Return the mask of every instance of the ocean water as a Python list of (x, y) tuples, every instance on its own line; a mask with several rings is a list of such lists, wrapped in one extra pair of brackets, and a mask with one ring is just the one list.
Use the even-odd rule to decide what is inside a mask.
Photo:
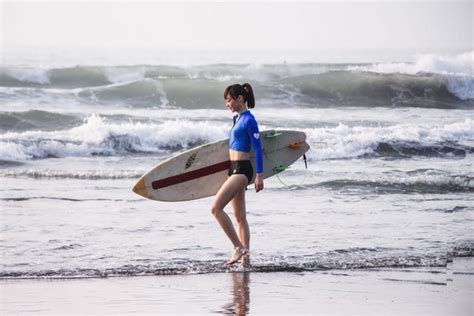
[(231, 245), (210, 213), (211, 198), (179, 203), (165, 203), (146, 200), (131, 192), (132, 185), (143, 173), (162, 160), (198, 145), (226, 138), (232, 123), (232, 114), (226, 110), (222, 93), (227, 84), (249, 82), (254, 86), (257, 106), (253, 111), (262, 129), (291, 129), (304, 131), (311, 148), (307, 154), (308, 168), (299, 160), (286, 171), (265, 181), (265, 190), (257, 194), (251, 186), (247, 192), (248, 216), (251, 233), (251, 271), (313, 271), (325, 269), (353, 269), (445, 266), (457, 256), (473, 256), (474, 240), (474, 95), (473, 52), (449, 55), (421, 55), (408, 62), (338, 63), (284, 62), (234, 63), (193, 63), (189, 64), (84, 62), (73, 64), (36, 64), (23, 60), (5, 63), (0, 67), (0, 166), (1, 248), (0, 278), (77, 278), (132, 275), (155, 275), (224, 272), (224, 264), (231, 252)]

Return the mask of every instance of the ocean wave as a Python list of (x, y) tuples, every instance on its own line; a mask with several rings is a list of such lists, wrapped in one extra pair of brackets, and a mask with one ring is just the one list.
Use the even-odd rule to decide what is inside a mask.
[(404, 174), (395, 175), (377, 178), (359, 179), (339, 179), (327, 181), (319, 183), (306, 185), (300, 188), (305, 189), (318, 187), (323, 187), (338, 191), (359, 193), (362, 192), (369, 192), (379, 194), (440, 194), (458, 192), (474, 192), (474, 177), (457, 175), (430, 175), (424, 174), (413, 176)]
[(375, 107), (379, 106), (404, 107), (447, 108), (469, 107), (474, 105), (469, 98), (460, 98), (449, 89), (450, 82), (445, 76), (436, 74), (419, 74), (415, 75), (401, 74), (381, 74), (372, 72), (334, 71), (316, 75), (308, 75), (284, 80), (288, 85), (294, 87), (300, 92), (294, 99), (295, 103), (309, 104), (325, 106), (330, 106), (335, 104), (347, 106), (360, 106)]
[(146, 170), (87, 170), (83, 171), (67, 170), (44, 169), (40, 168), (32, 169), (20, 169), (16, 168), (12, 169), (0, 169), (0, 177), (24, 177), (36, 179), (46, 178), (57, 179), (79, 179), (84, 180), (121, 179), (136, 179), (142, 176)]
[(220, 81), (240, 80), (246, 78), (262, 82), (292, 76), (319, 73), (333, 69), (340, 69), (339, 65), (302, 64), (284, 65), (220, 64), (210, 64), (212, 65), (192, 66), (148, 65), (128, 66), (80, 66), (65, 68), (58, 68), (10, 67), (0, 67), (0, 86), (9, 87), (19, 87), (80, 88), (136, 81), (147, 79), (206, 79)]
[(60, 88), (68, 88), (87, 87), (105, 85), (114, 83), (107, 78), (106, 73), (107, 68), (99, 67), (90, 67), (76, 66), (78, 67), (52, 69), (25, 67), (7, 67), (0, 68), (0, 86), (9, 87), (37, 87)]
[(450, 74), (466, 75), (473, 76), (474, 58), (474, 51), (453, 55), (418, 54), (420, 55), (415, 56), (415, 61), (413, 62), (381, 63), (366, 65), (349, 66), (348, 70), (366, 71), (370, 72), (385, 73), (403, 73), (408, 74), (427, 73)]
[(40, 68), (34, 68), (26, 67), (28, 68), (18, 67), (11, 67), (9, 68), (0, 68), (0, 85), (7, 87), (25, 87), (34, 86), (49, 85), (50, 84), (49, 71), (48, 69)]
[(52, 131), (77, 125), (83, 120), (78, 117), (79, 116), (38, 110), (27, 110), (29, 111), (15, 112), (0, 112), (0, 131), (16, 131), (41, 130)]
[[(140, 122), (127, 121), (115, 122), (93, 114), (80, 126), (51, 131), (31, 130), (23, 132), (19, 131), (10, 131), (0, 135), (0, 161), (23, 161), (31, 159), (72, 157), (119, 156), (134, 154), (152, 154), (167, 155), (202, 144), (227, 138), (229, 126), (227, 122), (217, 121), (178, 119), (159, 122)], [(434, 157), (462, 157), (474, 153), (474, 122), (469, 119), (459, 122), (442, 125), (425, 125), (403, 124), (388, 126), (349, 126), (342, 124), (336, 126), (302, 129), (307, 135), (307, 140), (312, 148), (307, 154), (309, 160), (320, 160), (380, 157), (404, 159), (415, 156)], [(25, 113), (26, 116), (30, 115), (49, 116), (44, 113)], [(62, 115), (52, 116), (52, 121), (61, 120)]]
[(120, 199), (97, 198), (82, 198), (78, 199), (78, 198), (65, 197), (43, 196), (30, 196), (28, 197), (16, 197), (0, 198), (0, 201), (17, 202), (31, 201), (38, 200), (54, 200), (59, 201), (76, 202), (97, 201), (124, 201)]
[[(417, 170), (404, 171), (396, 170), (370, 174), (365, 173), (355, 174), (349, 174), (342, 178), (334, 177), (328, 180), (320, 181), (318, 173), (311, 175), (313, 171), (297, 171), (286, 176), (304, 177), (305, 181), (298, 185), (291, 185), (283, 187), (269, 188), (266, 190), (275, 190), (277, 191), (290, 189), (293, 191), (300, 191), (320, 189), (328, 189), (333, 191), (351, 194), (419, 194), (443, 194), (459, 192), (474, 192), (474, 174), (462, 174), (450, 172), (442, 170), (428, 169), (415, 169)], [(472, 207), (465, 206), (460, 203), (460, 205), (448, 208), (433, 208), (428, 211), (450, 213), (474, 210)]]
[[(334, 270), (351, 270), (362, 269), (395, 268), (438, 267), (445, 267), (451, 259), (450, 254), (428, 255), (391, 255), (371, 254), (364, 252), (367, 258), (358, 257), (360, 253), (355, 254), (351, 252), (347, 253), (334, 252), (330, 253), (288, 258), (275, 256), (253, 260), (252, 266), (244, 269), (248, 272), (308, 272)], [(220, 273), (228, 271), (241, 271), (239, 267), (226, 268), (223, 261), (215, 260), (202, 261), (198, 260), (174, 260), (157, 264), (129, 264), (114, 268), (76, 268), (52, 270), (39, 270), (5, 271), (0, 272), (0, 279), (37, 279), (50, 278), (54, 279), (118, 277), (197, 274)]]
[(469, 119), (459, 122), (442, 125), (425, 125), (401, 124), (390, 126), (350, 126), (343, 124), (333, 127), (327, 127), (302, 130), (307, 134), (309, 144), (316, 150), (310, 150), (307, 155), (311, 160), (345, 159), (349, 158), (368, 157), (408, 158), (413, 156), (444, 157), (464, 156), (474, 152), (474, 122)]
[(48, 158), (106, 156), (117, 156), (136, 153), (167, 153), (193, 147), (204, 143), (226, 138), (227, 124), (212, 124), (208, 122), (191, 122), (187, 120), (170, 120), (161, 124), (147, 123), (110, 123), (105, 119), (93, 114), (81, 125), (68, 130), (48, 131), (7, 132), (0, 136), (0, 160), (24, 161), (29, 159)]
[(458, 241), (455, 247), (454, 247), (452, 255), (455, 257), (474, 257), (474, 240), (461, 240), (463, 241)]
[(144, 79), (142, 80), (113, 84), (99, 87), (78, 89), (74, 91), (74, 95), (81, 101), (103, 104), (106, 103), (122, 103), (138, 107), (157, 107), (169, 104), (166, 94), (163, 90), (163, 84), (159, 81), (148, 79)]
[(435, 144), (426, 144), (428, 145), (418, 144), (414, 145), (409, 143), (391, 143), (381, 142), (374, 151), (378, 156), (400, 158), (407, 158), (415, 156), (433, 157), (454, 156), (463, 157), (470, 153), (474, 153), (474, 147), (458, 145), (456, 142), (452, 143), (448, 142)]
[(449, 91), (462, 100), (474, 99), (474, 52), (469, 52), (456, 55), (447, 56), (430, 54), (418, 55), (413, 63), (385, 63), (366, 65), (350, 66), (348, 70), (377, 73), (382, 74), (404, 74), (415, 75), (424, 73), (437, 74), (442, 75), (448, 81), (446, 86)]
[(54, 101), (61, 97), (75, 98), (80, 102), (102, 105), (121, 103), (132, 106), (144, 107), (171, 106), (186, 108), (215, 108), (224, 106), (222, 92), (227, 85), (236, 82), (252, 81), (260, 105), (266, 106), (287, 105), (310, 107), (357, 106), (371, 107), (378, 106), (390, 107), (465, 108), (474, 106), (474, 78), (471, 64), (462, 59), (452, 66), (444, 66), (440, 61), (431, 63), (439, 66), (432, 66), (423, 59), (413, 64), (409, 63), (364, 65), (330, 64), (305, 64), (237, 65), (229, 64), (194, 66), (187, 67), (142, 65), (134, 66), (80, 66), (69, 68), (47, 69), (8, 67), (0, 68), (0, 96), (6, 100), (31, 97), (38, 98), (44, 95), (44, 99)]

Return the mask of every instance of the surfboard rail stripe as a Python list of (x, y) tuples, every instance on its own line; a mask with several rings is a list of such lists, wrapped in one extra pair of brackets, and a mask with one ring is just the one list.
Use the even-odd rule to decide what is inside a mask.
[(158, 180), (152, 182), (152, 189), (156, 190), (173, 185), (206, 176), (228, 169), (230, 165), (230, 160), (228, 160), (223, 162), (212, 165), (185, 173)]

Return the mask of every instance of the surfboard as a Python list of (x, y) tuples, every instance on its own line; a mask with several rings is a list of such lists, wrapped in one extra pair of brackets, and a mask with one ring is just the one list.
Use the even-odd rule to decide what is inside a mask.
[[(136, 194), (152, 200), (163, 201), (185, 201), (203, 198), (215, 195), (228, 176), (228, 169), (230, 164), (228, 150), (228, 139), (202, 145), (186, 151), (161, 162), (143, 175), (134, 185), (133, 190)], [(289, 130), (269, 130), (260, 132), (260, 136), (263, 153), (264, 179), (272, 176), (283, 171), (307, 152), (310, 147), (306, 142), (306, 136), (304, 132)], [(255, 171), (255, 162), (253, 150), (250, 151), (250, 159)], [(250, 184), (254, 182), (255, 176)]]

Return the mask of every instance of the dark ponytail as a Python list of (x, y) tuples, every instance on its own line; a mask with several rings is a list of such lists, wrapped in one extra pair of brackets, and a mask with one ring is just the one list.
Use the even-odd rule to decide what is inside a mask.
[(248, 108), (254, 108), (255, 106), (255, 100), (253, 90), (250, 84), (248, 83), (244, 83), (243, 85), (237, 84), (232, 85), (227, 87), (224, 92), (224, 98), (226, 98), (230, 95), (231, 98), (235, 100), (241, 95), (243, 96), (244, 100), (244, 102), (246, 102)]
[(248, 108), (254, 108), (255, 106), (255, 100), (253, 90), (250, 84), (249, 83), (245, 83), (242, 85), (244, 92), (245, 90), (245, 97), (244, 95), (245, 100), (247, 103)]

